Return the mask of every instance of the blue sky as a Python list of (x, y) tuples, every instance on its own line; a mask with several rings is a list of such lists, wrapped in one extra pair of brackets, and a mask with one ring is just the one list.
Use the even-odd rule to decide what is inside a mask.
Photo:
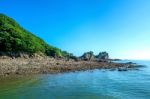
[(49, 44), (70, 52), (76, 55), (80, 55), (84, 52), (92, 50), (96, 55), (101, 51), (106, 51), (110, 53), (110, 57), (114, 58), (145, 59), (150, 59), (150, 4), (150, 0), (0, 0), (0, 12), (5, 14), (13, 18), (22, 26), (26, 29), (45, 40)]

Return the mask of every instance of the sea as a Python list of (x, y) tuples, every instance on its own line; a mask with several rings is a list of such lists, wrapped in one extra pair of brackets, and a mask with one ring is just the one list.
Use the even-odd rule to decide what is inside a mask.
[(79, 71), (66, 73), (51, 74), (35, 75), (19, 76), (1, 77), (0, 80), (0, 99), (150, 99), (150, 61), (146, 60), (123, 60), (117, 62), (133, 62), (142, 65), (136, 69), (129, 70), (127, 71), (123, 71), (104, 69), (99, 69), (83, 71)]

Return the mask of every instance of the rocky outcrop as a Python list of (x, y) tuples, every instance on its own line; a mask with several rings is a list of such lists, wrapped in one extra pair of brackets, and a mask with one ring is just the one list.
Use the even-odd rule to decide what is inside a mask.
[(80, 60), (91, 61), (95, 60), (99, 60), (104, 61), (109, 59), (109, 54), (106, 52), (101, 52), (97, 55), (93, 55), (95, 54), (91, 51), (84, 53), (80, 58)]
[(25, 52), (0, 52), (0, 57), (3, 58), (7, 57), (11, 58), (15, 58), (19, 57), (24, 58), (29, 58), (30, 56), (30, 54)]
[(83, 54), (80, 58), (82, 60), (88, 61), (93, 60), (94, 60), (95, 57), (93, 52), (91, 51), (89, 52), (87, 52)]
[(4, 59), (13, 58), (11, 59), (18, 58), (22, 58), (26, 59), (31, 58), (42, 58), (46, 57), (44, 54), (39, 52), (40, 53), (34, 53), (30, 54), (32, 53), (22, 52), (0, 52), (0, 58)]
[(100, 59), (107, 60), (109, 59), (109, 54), (106, 52), (100, 52), (96, 57), (96, 58), (102, 60)]

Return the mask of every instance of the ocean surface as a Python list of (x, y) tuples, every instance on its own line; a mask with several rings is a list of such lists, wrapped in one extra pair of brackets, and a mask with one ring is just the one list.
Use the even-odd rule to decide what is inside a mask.
[[(150, 61), (131, 61), (142, 65), (145, 65), (145, 67), (141, 67), (137, 70), (121, 71), (113, 70), (115, 71), (109, 70), (98, 70), (82, 71), (66, 73), (53, 74), (39, 75), (24, 76), (14, 77), (0, 78), (0, 99), (150, 99)], [(126, 61), (121, 61), (124, 62), (128, 62)]]

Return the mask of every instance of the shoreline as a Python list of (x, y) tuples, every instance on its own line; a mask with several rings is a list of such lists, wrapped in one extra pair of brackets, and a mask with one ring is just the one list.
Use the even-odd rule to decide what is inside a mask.
[(71, 60), (67, 61), (63, 59), (58, 59), (46, 57), (45, 58), (41, 57), (42, 58), (17, 58), (11, 59), (13, 58), (8, 58), (4, 59), (0, 58), (0, 74), (1, 76), (18, 75), (22, 75), (39, 74), (46, 74), (61, 73), (65, 72), (82, 71), (96, 69), (113, 69), (118, 68), (118, 71), (126, 71), (128, 67), (129, 68), (133, 68), (135, 65), (136, 64), (128, 63), (119, 63), (104, 61), (105, 62), (93, 61), (82, 61), (84, 60), (77, 61)]

